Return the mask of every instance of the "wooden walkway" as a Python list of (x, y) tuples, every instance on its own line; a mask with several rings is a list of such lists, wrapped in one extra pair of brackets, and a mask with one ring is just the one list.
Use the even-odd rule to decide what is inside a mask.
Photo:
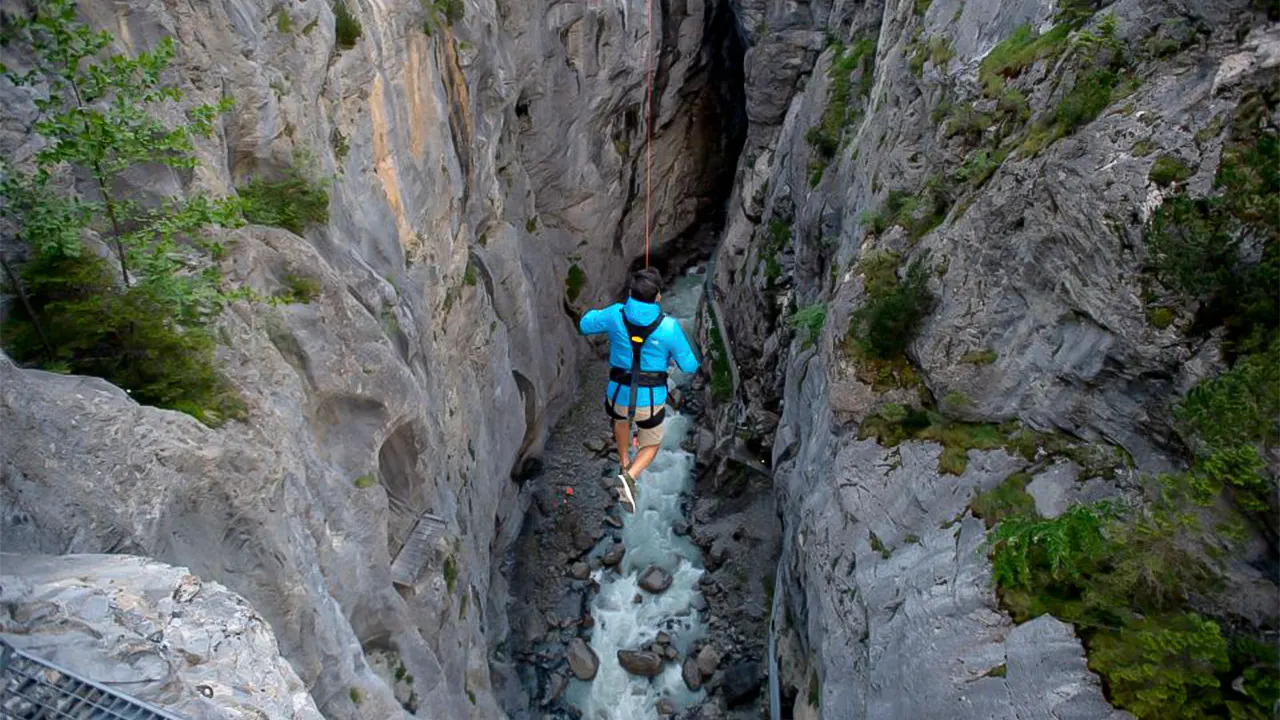
[(409, 533), (405, 542), (393, 560), (390, 568), (393, 583), (410, 587), (416, 585), (432, 553), (432, 544), (443, 535), (447, 527), (446, 520), (424, 510), (420, 515), (417, 521)]

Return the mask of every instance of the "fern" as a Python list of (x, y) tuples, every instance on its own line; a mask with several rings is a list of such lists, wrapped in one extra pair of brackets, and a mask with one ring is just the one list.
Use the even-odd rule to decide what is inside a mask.
[(1074, 506), (1058, 518), (1042, 520), (1021, 516), (1006, 518), (987, 539), (993, 551), (993, 577), (998, 585), (1027, 589), (1032, 585), (1033, 568), (1046, 570), (1053, 579), (1079, 575), (1090, 560), (1100, 555), (1106, 541), (1102, 533), (1103, 522), (1116, 514), (1110, 502), (1103, 501), (1093, 505)]
[(1107, 677), (1113, 701), (1141, 718), (1201, 718), (1211, 716), (1221, 701), (1221, 684), (1216, 674), (1230, 668), (1227, 644), (1216, 623), (1192, 614), (1142, 620), (1129, 628), (1099, 633), (1091, 643), (1090, 666)]

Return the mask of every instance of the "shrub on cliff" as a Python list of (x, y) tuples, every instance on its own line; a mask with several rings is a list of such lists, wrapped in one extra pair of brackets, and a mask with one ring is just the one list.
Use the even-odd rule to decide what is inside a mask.
[[(6, 30), (6, 40), (29, 51), (30, 67), (0, 69), (8, 81), (19, 86), (42, 86), (35, 102), (39, 115), (32, 129), (44, 142), (28, 166), (0, 163), (0, 214), (12, 224), (14, 236), (25, 248), (25, 262), (14, 265), (2, 257), (7, 288), (19, 299), (4, 326), (5, 349), (20, 363), (102, 377), (129, 391), (137, 401), (185, 411), (212, 425), (243, 413), (243, 403), (216, 371), (210, 325), (226, 299), (216, 262), (223, 249), (207, 230), (241, 223), (238, 200), (197, 196), (148, 200), (126, 191), (120, 175), (144, 163), (191, 171), (197, 164), (192, 138), (208, 134), (217, 115), (229, 108), (230, 102), (191, 108), (186, 121), (170, 127), (157, 118), (158, 105), (179, 101), (182, 93), (160, 80), (175, 52), (169, 38), (135, 57), (107, 53), (113, 38), (79, 23), (72, 0), (43, 0), (29, 16), (17, 16)], [(86, 178), (90, 189), (77, 193), (72, 177)]]

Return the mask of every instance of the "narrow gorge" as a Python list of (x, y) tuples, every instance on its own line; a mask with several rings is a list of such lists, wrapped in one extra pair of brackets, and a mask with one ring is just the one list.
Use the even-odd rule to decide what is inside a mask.
[[(793, 719), (1276, 717), (1280, 710), (1280, 139), (1280, 6), (1265, 0), (0, 0), (0, 170), (0, 641), (184, 718)], [(698, 345), (699, 373), (674, 377), (668, 435), (634, 516), (619, 511), (610, 482), (617, 467), (599, 397), (607, 374), (605, 346), (577, 333), (581, 313), (614, 302), (647, 255), (668, 281), (663, 304)], [(17, 681), (0, 666), (0, 716), (33, 717)]]

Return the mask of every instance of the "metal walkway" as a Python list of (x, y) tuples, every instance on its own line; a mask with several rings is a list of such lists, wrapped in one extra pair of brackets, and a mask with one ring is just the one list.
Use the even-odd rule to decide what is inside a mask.
[(0, 718), (29, 720), (185, 720), (178, 716), (106, 688), (53, 663), (28, 655), (0, 639)]

